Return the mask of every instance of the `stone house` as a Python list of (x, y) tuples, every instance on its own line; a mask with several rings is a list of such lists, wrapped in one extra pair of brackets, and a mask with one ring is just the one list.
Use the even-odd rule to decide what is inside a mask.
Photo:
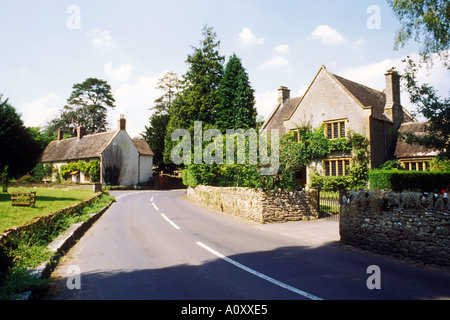
[[(87, 135), (85, 128), (81, 127), (77, 128), (77, 136), (69, 139), (64, 139), (60, 129), (58, 133), (58, 140), (51, 142), (46, 148), (42, 154), (39, 161), (44, 164), (51, 163), (59, 170), (61, 166), (69, 163), (88, 162), (97, 160), (100, 164), (100, 183), (105, 184), (114, 180), (112, 184), (132, 186), (147, 182), (152, 176), (153, 160), (153, 153), (145, 140), (132, 140), (126, 131), (126, 120), (122, 114), (118, 122), (118, 126), (116, 130)], [(71, 178), (73, 182), (85, 183), (90, 181), (89, 175), (81, 171), (75, 171), (71, 173)]]
[[(389, 159), (393, 159), (397, 156), (402, 161), (413, 161), (419, 154), (411, 154), (411, 148), (406, 148), (403, 142), (397, 144), (396, 132), (421, 129), (415, 125), (416, 121), (412, 115), (401, 105), (400, 94), (400, 76), (394, 72), (385, 73), (386, 89), (381, 92), (331, 73), (323, 65), (302, 97), (290, 98), (290, 90), (286, 87), (280, 87), (277, 105), (260, 130), (267, 130), (278, 129), (280, 134), (291, 133), (298, 138), (298, 127), (305, 124), (310, 124), (314, 129), (324, 124), (326, 136), (330, 139), (340, 138), (347, 136), (349, 131), (365, 136), (369, 143), (370, 158), (369, 162), (370, 168), (375, 168)], [(308, 181), (308, 177), (311, 173), (316, 172), (328, 176), (339, 176), (346, 175), (346, 168), (351, 162), (351, 155), (338, 152), (335, 152), (323, 159), (318, 159), (312, 162), (304, 171), (297, 174), (299, 185), (305, 185)], [(423, 163), (430, 160), (433, 154), (424, 150), (423, 157)]]

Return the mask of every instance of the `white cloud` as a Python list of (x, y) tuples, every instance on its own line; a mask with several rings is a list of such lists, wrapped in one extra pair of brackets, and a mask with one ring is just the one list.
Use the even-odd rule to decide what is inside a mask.
[(133, 68), (134, 67), (130, 64), (126, 64), (122, 65), (117, 69), (113, 69), (112, 63), (108, 63), (104, 65), (104, 71), (111, 81), (125, 82), (126, 81), (131, 77), (131, 72)]
[(160, 74), (155, 76), (141, 76), (133, 83), (124, 83), (113, 93), (116, 101), (116, 107), (114, 111), (110, 113), (108, 120), (112, 123), (112, 128), (114, 129), (120, 114), (126, 115), (127, 121), (127, 131), (131, 137), (139, 137), (141, 133), (145, 130), (145, 126), (149, 124), (149, 118), (153, 112), (148, 109), (154, 106), (154, 101), (163, 94), (160, 90), (156, 89), (159, 78), (160, 79), (166, 74), (166, 70)]
[(87, 37), (92, 39), (92, 44), (95, 46), (107, 48), (114, 48), (115, 44), (111, 36), (111, 32), (107, 30), (93, 29), (89, 31), (88, 31), (86, 35)]
[(311, 37), (314, 39), (319, 40), (324, 44), (338, 45), (343, 43), (347, 40), (335, 29), (334, 29), (327, 25), (320, 25), (312, 32)]
[(366, 40), (363, 38), (359, 39), (352, 45), (353, 50), (354, 49), (356, 49), (361, 47), (365, 45), (366, 44)]
[(289, 45), (285, 44), (281, 44), (281, 45), (276, 46), (273, 50), (278, 53), (284, 55), (286, 55), (290, 53), (291, 49)]
[(264, 38), (256, 38), (255, 34), (248, 28), (244, 27), (239, 35), (238, 40), (241, 45), (245, 46), (260, 45), (264, 43)]
[(290, 62), (285, 58), (280, 56), (276, 56), (266, 61), (261, 65), (261, 68), (284, 67), (291, 65), (290, 64)]
[(64, 105), (66, 100), (53, 93), (51, 93), (45, 97), (42, 97), (30, 102), (26, 102), (18, 106), (18, 110), (21, 114), (21, 117), (27, 127), (35, 127), (42, 126), (48, 121), (52, 119), (59, 111)]

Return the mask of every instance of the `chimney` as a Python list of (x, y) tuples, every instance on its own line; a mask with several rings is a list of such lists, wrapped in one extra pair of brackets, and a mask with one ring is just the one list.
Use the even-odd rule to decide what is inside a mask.
[(284, 104), (287, 99), (290, 99), (290, 91), (287, 87), (281, 86), (278, 90), (279, 94), (278, 95), (278, 104)]
[(397, 72), (393, 71), (389, 71), (385, 74), (386, 84), (386, 88), (385, 92), (386, 96), (386, 103), (384, 112), (391, 118), (394, 123), (394, 128), (398, 129), (403, 121), (403, 109), (401, 105), (400, 92), (400, 76)]
[(60, 129), (58, 129), (57, 137), (58, 141), (64, 140), (63, 139), (63, 131)]
[(82, 139), (84, 135), (85, 137), (86, 133), (86, 128), (81, 126), (79, 128), (78, 126), (77, 132), (77, 136), (78, 140)]
[(123, 114), (121, 114), (119, 119), (118, 122), (118, 129), (121, 130), (126, 130), (126, 120)]

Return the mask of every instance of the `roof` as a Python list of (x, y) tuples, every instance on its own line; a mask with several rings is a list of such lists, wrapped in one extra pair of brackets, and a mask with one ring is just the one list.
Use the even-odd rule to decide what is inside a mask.
[[(403, 139), (399, 136), (396, 147), (394, 156), (399, 159), (404, 158), (432, 157), (434, 157), (439, 153), (435, 150), (426, 148), (420, 145), (414, 144), (409, 144)], [(399, 130), (399, 134), (409, 133), (413, 133), (420, 136), (425, 134), (425, 128), (426, 122), (408, 122), (401, 125)]]
[(74, 160), (96, 158), (100, 158), (103, 151), (113, 139), (120, 130), (115, 130), (106, 132), (88, 135), (83, 136), (81, 140), (76, 137), (51, 142), (46, 148), (41, 156), (40, 161), (45, 162), (65, 161)]
[(133, 142), (136, 147), (138, 151), (141, 155), (149, 155), (153, 156), (154, 154), (152, 150), (150, 148), (148, 144), (145, 140), (139, 139), (133, 139)]
[(276, 129), (280, 130), (280, 134), (285, 134), (285, 128), (283, 124), (284, 120), (287, 120), (295, 109), (299, 102), (301, 101), (302, 97), (287, 99), (284, 104), (279, 104), (272, 113), (271, 115), (261, 128), (263, 130), (271, 130)]

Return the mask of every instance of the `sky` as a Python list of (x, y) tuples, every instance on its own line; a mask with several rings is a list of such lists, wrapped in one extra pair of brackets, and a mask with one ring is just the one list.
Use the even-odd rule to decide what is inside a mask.
[[(92, 77), (105, 80), (111, 85), (113, 95), (116, 100), (116, 108), (108, 112), (109, 128), (115, 129), (120, 113), (127, 117), (127, 130), (131, 137), (139, 137), (148, 125), (155, 99), (163, 94), (156, 89), (157, 81), (169, 70), (181, 76), (187, 72), (186, 58), (200, 42), (204, 25), (212, 27), (221, 43), (220, 53), (228, 59), (234, 53), (241, 58), (255, 93), (257, 110), (261, 119), (266, 119), (276, 105), (277, 89), (286, 85), (291, 91), (291, 97), (302, 96), (323, 64), (332, 73), (381, 91), (385, 88), (384, 72), (394, 66), (401, 72), (404, 66), (401, 60), (409, 55), (416, 57), (421, 45), (411, 41), (403, 48), (394, 51), (394, 39), (400, 24), (385, 0), (317, 0), (313, 1), (293, 0), (237, 0), (227, 1), (205, 0), (173, 0), (157, 1), (129, 0), (125, 1), (83, 0), (0, 0), (0, 93), (20, 114), (26, 126), (41, 126), (57, 116), (71, 94), (73, 85)], [(433, 69), (421, 73), (419, 79), (435, 86), (443, 96), (450, 91), (450, 74), (439, 64), (435, 64)], [(415, 111), (406, 95), (402, 95), (402, 103), (409, 111)]]

